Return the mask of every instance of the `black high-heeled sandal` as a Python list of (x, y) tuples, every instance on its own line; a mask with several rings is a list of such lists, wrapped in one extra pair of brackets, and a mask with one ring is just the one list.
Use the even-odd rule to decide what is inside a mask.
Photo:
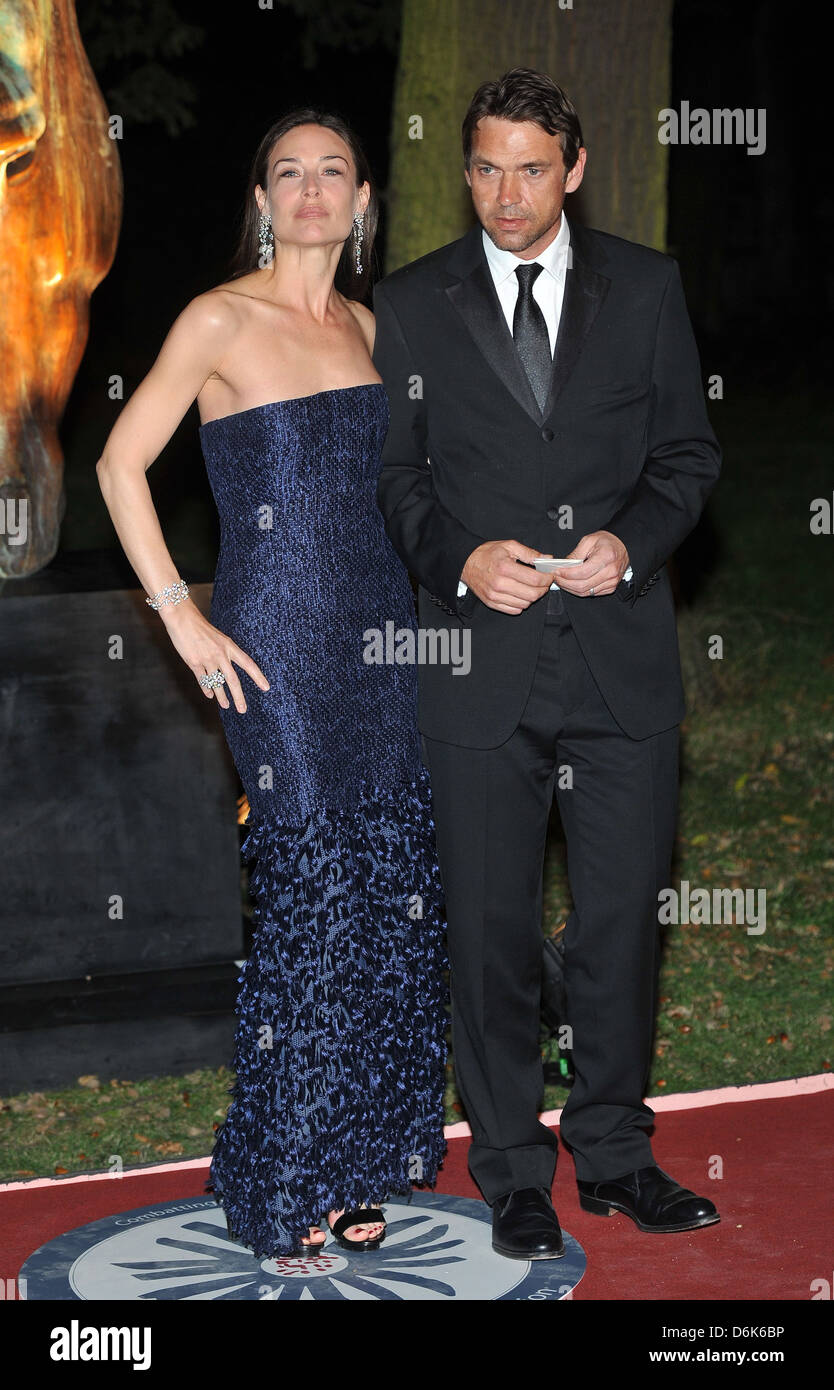
[[(279, 1257), (283, 1259), (301, 1257), (309, 1257), (313, 1254), (322, 1250), (326, 1241), (305, 1243), (300, 1238), (298, 1248)], [(232, 1228), (228, 1214), (224, 1212), (227, 1228), (227, 1233), (230, 1240), (237, 1242), (239, 1238)]]
[(345, 1212), (331, 1225), (328, 1219), (327, 1224), (333, 1237), (342, 1248), (353, 1251), (376, 1250), (385, 1238), (385, 1229), (378, 1237), (368, 1237), (363, 1240), (354, 1240), (347, 1238), (344, 1232), (352, 1226), (381, 1224), (386, 1225), (384, 1214), (379, 1208), (360, 1208)]

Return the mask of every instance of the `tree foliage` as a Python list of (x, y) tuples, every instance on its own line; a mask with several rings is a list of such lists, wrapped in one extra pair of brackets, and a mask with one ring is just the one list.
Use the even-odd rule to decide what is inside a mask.
[(176, 60), (205, 43), (205, 29), (182, 18), (172, 0), (76, 0), (79, 28), (89, 60), (111, 112), (135, 123), (161, 122), (171, 137), (195, 125), (196, 87), (177, 69)]

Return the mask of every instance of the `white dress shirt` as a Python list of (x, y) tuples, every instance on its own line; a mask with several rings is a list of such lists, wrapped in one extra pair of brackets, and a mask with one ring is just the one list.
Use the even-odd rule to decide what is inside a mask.
[[(563, 209), (558, 233), (551, 243), (537, 256), (531, 260), (524, 260), (511, 251), (498, 248), (483, 228), (482, 240), (486, 257), (500, 303), (511, 334), (519, 287), (519, 283), (515, 271), (520, 265), (541, 264), (544, 271), (537, 276), (532, 288), (533, 297), (542, 311), (547, 328), (552, 358), (555, 348), (564, 297), (565, 278), (570, 258), (570, 241), (567, 220)], [(462, 597), (468, 590), (462, 579), (458, 584), (457, 597)], [(626, 581), (633, 575), (630, 565), (623, 577)], [(549, 587), (555, 591), (559, 587), (554, 581)]]
[(519, 287), (516, 271), (519, 266), (537, 264), (543, 266), (543, 272), (537, 276), (532, 289), (532, 294), (544, 316), (548, 331), (551, 357), (554, 353), (564, 294), (565, 276), (570, 250), (570, 241), (567, 221), (563, 210), (559, 230), (551, 243), (537, 256), (531, 260), (524, 260), (511, 251), (498, 248), (482, 228), (482, 240), (491, 275), (511, 334)]

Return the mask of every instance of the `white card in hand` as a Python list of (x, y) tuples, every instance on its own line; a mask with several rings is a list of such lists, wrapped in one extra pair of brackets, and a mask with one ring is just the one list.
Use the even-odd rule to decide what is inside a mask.
[(539, 572), (546, 573), (551, 573), (562, 568), (583, 564), (585, 560), (578, 558), (551, 559), (545, 558), (540, 558), (531, 563)]

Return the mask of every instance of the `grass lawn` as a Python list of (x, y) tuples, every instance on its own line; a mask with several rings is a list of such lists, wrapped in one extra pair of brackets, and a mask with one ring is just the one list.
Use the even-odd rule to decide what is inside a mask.
[[(766, 890), (766, 931), (751, 936), (743, 923), (668, 926), (666, 931), (650, 1095), (816, 1073), (830, 1068), (834, 945), (834, 856), (832, 806), (834, 537), (810, 534), (810, 500), (833, 495), (829, 448), (833, 414), (829, 404), (794, 390), (788, 401), (765, 397), (713, 403), (710, 412), (725, 454), (724, 475), (708, 508), (716, 545), (714, 562), (691, 604), (681, 606), (679, 626), (689, 709), (682, 733), (681, 804), (674, 878), (696, 886)], [(138, 1164), (207, 1154), (228, 1102), (232, 1073), (224, 1068), (129, 1083), (88, 1077), (65, 1091), (15, 1096), (0, 1102), (0, 1180)], [(557, 825), (553, 825), (546, 864), (544, 930), (551, 930), (565, 918), (571, 904)], [(447, 1119), (463, 1118), (449, 1068)], [(545, 1107), (562, 1105), (567, 1092), (548, 1086)], [(723, 658), (711, 660), (707, 649), (715, 635), (723, 640)]]

